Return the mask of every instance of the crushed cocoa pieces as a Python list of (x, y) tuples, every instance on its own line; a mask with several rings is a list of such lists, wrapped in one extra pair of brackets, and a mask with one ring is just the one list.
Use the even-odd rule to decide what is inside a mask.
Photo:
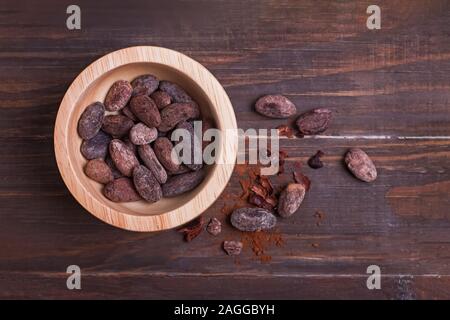
[(294, 136), (294, 130), (290, 127), (287, 125), (281, 125), (276, 128), (278, 131), (278, 135), (280, 136), (284, 136), (288, 138), (293, 138)]

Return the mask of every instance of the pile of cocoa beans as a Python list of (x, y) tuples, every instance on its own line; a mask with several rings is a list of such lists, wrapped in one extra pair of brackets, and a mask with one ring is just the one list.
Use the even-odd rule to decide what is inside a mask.
[(205, 177), (205, 169), (203, 163), (197, 164), (174, 161), (171, 155), (174, 145), (170, 139), (172, 130), (179, 128), (186, 129), (191, 133), (191, 144), (195, 141), (193, 122), (201, 119), (200, 107), (178, 84), (168, 81), (161, 81), (151, 74), (144, 74), (131, 81), (120, 80), (113, 83), (103, 102), (94, 102), (85, 108), (78, 121), (78, 134), (82, 138), (81, 153), (88, 161), (84, 169), (85, 174), (94, 181), (104, 184), (103, 193), (112, 202), (128, 202), (142, 200), (152, 203), (164, 197), (173, 197), (191, 190), (198, 186)]

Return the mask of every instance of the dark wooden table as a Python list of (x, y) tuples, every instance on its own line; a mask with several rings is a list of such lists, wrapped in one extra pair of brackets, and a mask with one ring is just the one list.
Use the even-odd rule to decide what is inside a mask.
[[(72, 1), (43, 0), (38, 2), (2, 0), (0, 10), (0, 261), (0, 298), (295, 298), (369, 298), (396, 299), (450, 298), (450, 3), (446, 1), (261, 1), (209, 0), (181, 1), (76, 1), (82, 12), (82, 30), (70, 32), (66, 27), (66, 8)], [(293, 100), (300, 111), (329, 106), (335, 113), (334, 122), (323, 138), (283, 139), (280, 146), (289, 154), (287, 165), (305, 161), (320, 148), (326, 153), (324, 168), (315, 171), (304, 165), (304, 172), (312, 179), (312, 187), (296, 217), (279, 221), (279, 231), (284, 240), (282, 246), (270, 245), (265, 249), (272, 261), (262, 261), (246, 248), (237, 261), (225, 255), (220, 246), (224, 239), (239, 239), (241, 235), (226, 224), (221, 235), (216, 238), (204, 233), (190, 243), (183, 242), (181, 234), (174, 231), (151, 234), (133, 233), (113, 228), (95, 219), (72, 198), (59, 175), (53, 152), (53, 127), (59, 104), (71, 81), (92, 61), (113, 50), (134, 45), (157, 45), (181, 51), (205, 65), (222, 83), (232, 100), (240, 128), (272, 128), (285, 122), (271, 120), (255, 114), (252, 109), (255, 98), (268, 93), (281, 93)], [(344, 151), (353, 146), (363, 147), (378, 166), (379, 177), (372, 185), (359, 182), (346, 171), (343, 162)], [(239, 175), (236, 171), (223, 195), (204, 215), (226, 220), (221, 209), (241, 193)], [(375, 3), (382, 8), (382, 29), (370, 31), (366, 27), (366, 7)], [(81, 290), (68, 290), (66, 268), (74, 264), (82, 268)], [(379, 265), (382, 273), (381, 290), (367, 290), (368, 265)], [(325, 216), (317, 226), (316, 210), (324, 211)], [(286, 181), (284, 176), (273, 178), (275, 184)]]

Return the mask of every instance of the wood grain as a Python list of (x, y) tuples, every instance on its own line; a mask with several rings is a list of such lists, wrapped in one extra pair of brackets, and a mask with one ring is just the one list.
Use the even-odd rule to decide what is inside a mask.
[[(402, 0), (377, 1), (382, 10), (382, 30), (370, 32), (365, 26), (367, 1), (136, 1), (110, 1), (107, 6), (91, 1), (77, 1), (82, 9), (82, 31), (68, 31), (65, 26), (65, 12), (68, 2), (45, 0), (35, 4), (20, 0), (7, 2), (0, 10), (0, 141), (2, 152), (0, 159), (0, 298), (12, 298), (361, 298), (400, 299), (449, 298), (450, 284), (448, 184), (450, 180), (450, 35), (447, 27), (450, 23), (449, 1)], [(175, 49), (192, 57), (207, 67), (226, 89), (235, 110), (239, 128), (273, 128), (285, 121), (263, 118), (252, 111), (254, 101), (262, 94), (282, 93), (294, 101), (300, 113), (319, 106), (333, 108), (335, 118), (324, 139), (282, 139), (281, 146), (289, 155), (286, 166), (288, 172), (298, 160), (313, 183), (299, 213), (289, 220), (280, 220), (278, 228), (286, 243), (280, 247), (269, 245), (266, 251), (273, 259), (263, 264), (247, 247), (237, 262), (225, 255), (220, 246), (223, 240), (239, 239), (242, 235), (232, 230), (221, 210), (240, 194), (241, 172), (235, 171), (224, 193), (206, 213), (206, 217), (216, 216), (225, 223), (223, 232), (217, 239), (204, 233), (190, 243), (184, 243), (180, 234), (172, 231), (153, 234), (138, 234), (114, 229), (91, 216), (71, 197), (59, 175), (53, 153), (53, 126), (59, 104), (70, 83), (83, 68), (106, 53), (132, 45), (155, 45)], [(371, 185), (354, 180), (341, 161), (346, 149), (355, 146), (363, 148), (378, 166), (379, 178)], [(66, 267), (77, 263), (84, 273), (81, 291), (70, 291), (65, 288)], [(367, 265), (378, 264), (383, 273), (381, 290), (366, 290)], [(325, 152), (325, 168), (313, 171), (305, 165), (307, 158), (320, 149)], [(274, 185), (281, 186), (292, 178), (287, 174), (273, 178)], [(322, 210), (325, 216), (317, 226), (316, 210)]]

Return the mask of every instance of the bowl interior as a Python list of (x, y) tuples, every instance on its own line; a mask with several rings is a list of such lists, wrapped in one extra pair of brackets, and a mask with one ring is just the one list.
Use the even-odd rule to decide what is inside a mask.
[[(87, 161), (82, 155), (80, 151), (82, 140), (78, 135), (77, 130), (78, 119), (86, 107), (91, 103), (97, 101), (103, 102), (106, 95), (109, 89), (114, 82), (121, 79), (130, 81), (140, 75), (150, 73), (154, 75), (161, 80), (168, 80), (178, 84), (199, 104), (203, 119), (207, 119), (211, 121), (215, 124), (216, 128), (221, 129), (219, 118), (216, 111), (208, 97), (198, 84), (187, 75), (169, 66), (155, 63), (139, 62), (141, 63), (131, 63), (123, 65), (105, 73), (94, 81), (80, 96), (74, 106), (70, 116), (67, 136), (68, 154), (69, 159), (78, 178), (87, 193), (106, 206), (114, 209), (125, 214), (134, 215), (159, 215), (178, 208), (194, 198), (204, 187), (210, 178), (213, 171), (216, 170), (217, 165), (211, 165), (206, 168), (207, 172), (205, 180), (196, 188), (189, 192), (173, 198), (165, 198), (155, 203), (151, 204), (144, 201), (140, 201), (127, 203), (115, 203), (108, 200), (102, 193), (103, 185), (100, 184), (88, 178), (83, 171)], [(220, 154), (221, 150), (216, 150), (216, 155)]]

